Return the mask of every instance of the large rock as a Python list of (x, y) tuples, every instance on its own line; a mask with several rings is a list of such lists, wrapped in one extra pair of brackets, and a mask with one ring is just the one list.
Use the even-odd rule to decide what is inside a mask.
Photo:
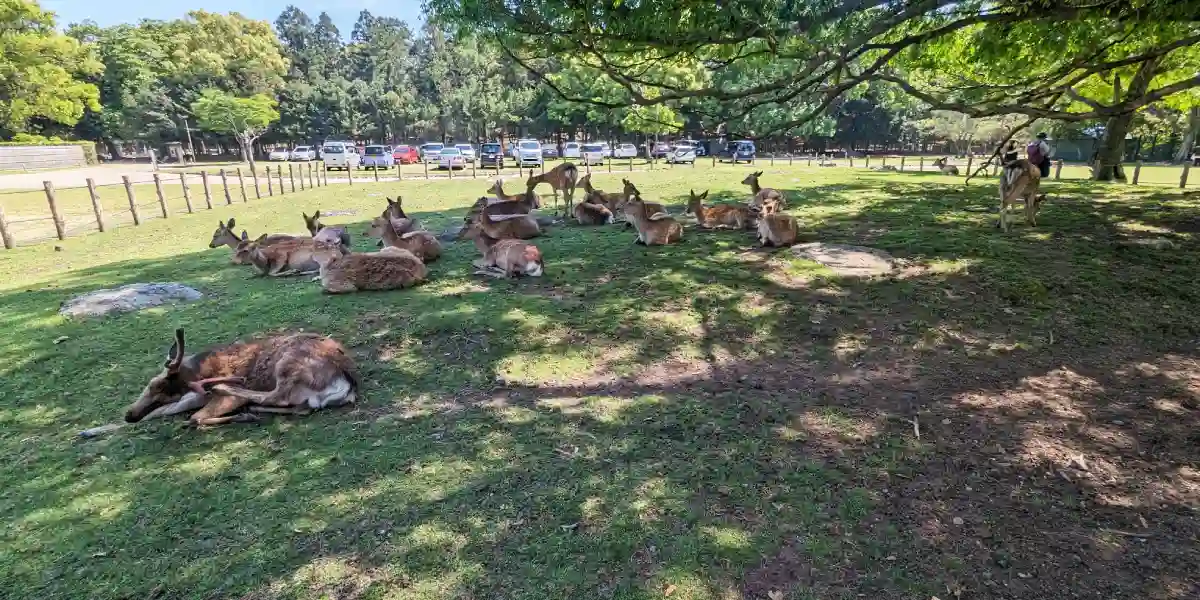
[(130, 312), (170, 303), (197, 301), (203, 296), (199, 291), (178, 283), (137, 283), (113, 289), (102, 289), (70, 299), (63, 304), (59, 313), (68, 317), (102, 316), (115, 312)]
[(792, 247), (792, 251), (800, 257), (817, 262), (829, 268), (839, 275), (865, 277), (891, 273), (895, 268), (894, 261), (890, 254), (880, 250), (867, 247), (817, 242), (801, 244)]

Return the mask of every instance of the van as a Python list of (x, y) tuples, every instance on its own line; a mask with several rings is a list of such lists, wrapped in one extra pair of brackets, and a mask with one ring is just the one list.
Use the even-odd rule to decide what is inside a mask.
[(754, 142), (747, 140), (728, 141), (725, 149), (718, 153), (718, 158), (723, 161), (728, 161), (736, 164), (741, 161), (753, 163), (756, 157), (756, 150)]
[(543, 159), (542, 148), (539, 141), (531, 139), (520, 139), (517, 144), (517, 162), (519, 167), (543, 166)]
[(322, 153), (324, 165), (327, 170), (333, 170), (337, 169), (348, 170), (359, 167), (361, 159), (354, 144), (347, 142), (331, 142), (327, 141), (322, 147)]

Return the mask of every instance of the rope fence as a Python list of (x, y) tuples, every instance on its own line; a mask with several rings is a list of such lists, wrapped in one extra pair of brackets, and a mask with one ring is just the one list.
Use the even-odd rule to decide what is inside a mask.
[[(338, 173), (333, 180), (321, 161), (280, 164), (258, 163), (254, 169), (235, 167), (198, 171), (154, 172), (152, 183), (135, 183), (126, 175), (120, 183), (98, 185), (90, 177), (82, 187), (55, 188), (51, 181), (45, 181), (42, 190), (0, 190), (0, 239), (5, 249), (130, 225), (137, 226), (148, 220), (168, 219), (177, 214), (192, 214), (219, 206), (256, 201), (337, 184), (354, 186), (355, 180), (377, 182), (414, 180), (493, 179), (514, 172), (495, 165), (484, 168), (476, 162), (458, 172), (431, 170), (426, 162)], [(807, 167), (844, 167), (878, 171), (943, 173), (948, 176), (966, 178), (978, 169), (977, 177), (997, 177), (1001, 166), (996, 164), (981, 165), (975, 156), (949, 159), (939, 166), (933, 162), (941, 157), (925, 155), (876, 155), (835, 157), (827, 155), (770, 155), (758, 155), (748, 167), (802, 166)], [(695, 169), (698, 165), (717, 168), (720, 158), (707, 155), (689, 163), (670, 163), (658, 158), (607, 158), (599, 165), (580, 165), (581, 174), (645, 171), (668, 169)], [(1180, 166), (1145, 165), (1140, 161), (1125, 167), (1130, 184), (1187, 187), (1191, 163)], [(1090, 166), (1054, 161), (1050, 180), (1090, 180)], [(544, 161), (539, 171), (547, 170)]]

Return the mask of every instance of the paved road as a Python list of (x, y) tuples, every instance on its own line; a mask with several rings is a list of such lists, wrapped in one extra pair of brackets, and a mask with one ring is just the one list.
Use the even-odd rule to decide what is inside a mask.
[(94, 178), (96, 185), (121, 184), (123, 175), (128, 175), (134, 183), (144, 183), (153, 182), (153, 169), (149, 164), (118, 164), (20, 174), (0, 175), (0, 189), (43, 189), (43, 181), (51, 181), (56, 188), (86, 187), (86, 178)]

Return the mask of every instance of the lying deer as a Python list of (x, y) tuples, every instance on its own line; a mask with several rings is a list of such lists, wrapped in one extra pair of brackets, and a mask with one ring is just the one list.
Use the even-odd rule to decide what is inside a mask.
[(562, 190), (565, 200), (565, 209), (564, 216), (572, 214), (573, 196), (578, 177), (578, 168), (573, 163), (565, 162), (542, 174), (529, 177), (526, 183), (527, 191), (532, 192), (536, 186), (542, 183), (549, 183), (554, 192), (555, 204), (555, 213), (557, 213), (558, 203), (558, 192)]
[[(642, 201), (640, 192), (632, 182), (627, 179), (622, 179), (623, 187), (622, 195), (613, 211), (616, 212), (620, 211), (625, 215), (626, 204), (630, 198), (636, 198), (640, 201)], [(663, 205), (658, 203), (644, 202), (647, 212), (652, 215), (658, 213), (669, 214)], [(627, 229), (633, 225), (627, 216), (625, 216), (626, 228)]]
[(428, 271), (421, 259), (407, 249), (391, 247), (375, 253), (348, 253), (338, 242), (316, 241), (313, 257), (319, 266), (321, 284), (325, 292), (330, 294), (349, 293), (360, 291), (401, 289), (411, 287), (426, 280)]
[(474, 215), (483, 210), (494, 216), (505, 215), (528, 214), (533, 210), (541, 208), (540, 200), (537, 194), (532, 191), (515, 196), (511, 196), (512, 200), (491, 203), (487, 197), (480, 197), (470, 209), (469, 214)]
[(264, 243), (269, 236), (265, 234), (251, 242), (243, 242), (244, 246), (239, 246), (237, 254), (258, 269), (260, 276), (281, 277), (295, 275), (312, 274), (318, 272), (318, 266), (313, 256), (314, 244), (312, 238), (298, 238), (271, 243)]
[(709, 195), (707, 190), (698, 195), (693, 190), (689, 190), (689, 199), (688, 208), (695, 216), (699, 225), (705, 228), (725, 227), (741, 230), (754, 225), (755, 217), (747, 207), (733, 204), (717, 204), (711, 207), (704, 207), (702, 201)]
[[(209, 247), (214, 248), (224, 245), (230, 247), (233, 252), (231, 263), (236, 264), (249, 264), (244, 253), (239, 255), (238, 251), (244, 243), (250, 242), (248, 234), (244, 229), (240, 237), (233, 232), (236, 223), (234, 218), (230, 218), (228, 223), (219, 222), (218, 228), (214, 232)], [(294, 239), (298, 236), (279, 234), (267, 235), (263, 243), (269, 244), (284, 240)]]
[(407, 216), (402, 207), (402, 197), (398, 195), (394, 202), (390, 197), (386, 198), (388, 202), (388, 206), (383, 213), (382, 212), (380, 217), (396, 219), (400, 220), (392, 223), (397, 230), (401, 234), (416, 230), (420, 228), (417, 220)]
[(943, 174), (956, 176), (960, 174), (957, 166), (947, 164), (948, 160), (948, 156), (933, 160), (932, 165), (939, 170)]
[[(312, 237), (316, 237), (318, 233), (328, 228), (320, 222), (321, 214), (319, 209), (311, 217), (302, 211), (302, 216), (305, 222), (306, 227)], [(348, 232), (342, 226), (329, 229), (339, 232), (339, 238), (344, 246), (350, 247), (352, 241)]]
[(790, 215), (776, 213), (763, 215), (758, 219), (757, 228), (759, 240), (764, 247), (769, 246), (781, 247), (794, 245), (797, 239), (799, 226), (796, 218)]
[(663, 211), (652, 212), (648, 209), (649, 205), (636, 196), (632, 196), (625, 202), (625, 214), (628, 220), (637, 231), (638, 235), (635, 243), (643, 245), (664, 245), (680, 241), (683, 233), (683, 228), (676, 220)]
[[(497, 179), (487, 191), (487, 192), (495, 195), (497, 202), (508, 202), (520, 200), (524, 198), (525, 194), (510, 195), (505, 193), (503, 189), (503, 179)], [(488, 201), (489, 204), (496, 203)]]
[(544, 272), (544, 263), (540, 251), (535, 245), (515, 239), (497, 239), (486, 234), (481, 223), (474, 223), (463, 230), (462, 237), (472, 240), (483, 257), (472, 262), (479, 270), (475, 273), (498, 277), (517, 277), (523, 275), (539, 278)]
[[(607, 193), (593, 186), (590, 179), (591, 175), (587, 174), (578, 181), (579, 185), (582, 186), (585, 192), (584, 202), (603, 205), (611, 211), (616, 211), (628, 194), (618, 193)], [(636, 195), (636, 187), (634, 192)]]
[(582, 225), (603, 225), (613, 223), (614, 218), (612, 212), (608, 207), (601, 203), (594, 203), (591, 198), (585, 198), (584, 201), (574, 206), (574, 214), (576, 221)]
[(184, 355), (184, 331), (178, 328), (162, 372), (152, 378), (139, 397), (126, 411), (125, 422), (135, 423), (141, 420), (196, 411), (188, 418), (194, 425), (205, 426), (258, 420), (257, 413), (306, 414), (314, 410), (354, 403), (359, 385), (356, 364), (341, 344), (329, 337), (306, 333), (281, 335), (241, 342), (191, 355)]
[(750, 186), (753, 196), (749, 204), (751, 210), (757, 210), (766, 215), (786, 209), (786, 199), (781, 192), (772, 188), (764, 188), (760, 186), (759, 179), (763, 173), (762, 171), (750, 173), (741, 183)]
[(479, 224), (487, 236), (497, 239), (529, 239), (541, 235), (540, 227), (536, 219), (532, 216), (527, 214), (505, 215), (493, 215), (489, 210), (483, 210), (475, 214), (468, 215), (464, 220), (465, 227), (459, 234), (458, 238), (463, 240), (465, 231), (475, 224)]
[(1005, 165), (1001, 174), (999, 188), (1001, 201), (998, 224), (1003, 231), (1008, 232), (1010, 228), (1008, 213), (1010, 207), (1020, 201), (1024, 202), (1026, 223), (1030, 226), (1036, 226), (1036, 215), (1045, 199), (1045, 194), (1039, 194), (1041, 173), (1038, 167), (1026, 159), (1019, 159)]
[(370, 228), (363, 235), (381, 238), (385, 248), (400, 248), (411, 252), (426, 263), (433, 262), (440, 257), (442, 249), (436, 237), (428, 231), (421, 230), (402, 233), (397, 232), (397, 225), (404, 225), (397, 222), (402, 220), (392, 218), (377, 217), (372, 220)]

